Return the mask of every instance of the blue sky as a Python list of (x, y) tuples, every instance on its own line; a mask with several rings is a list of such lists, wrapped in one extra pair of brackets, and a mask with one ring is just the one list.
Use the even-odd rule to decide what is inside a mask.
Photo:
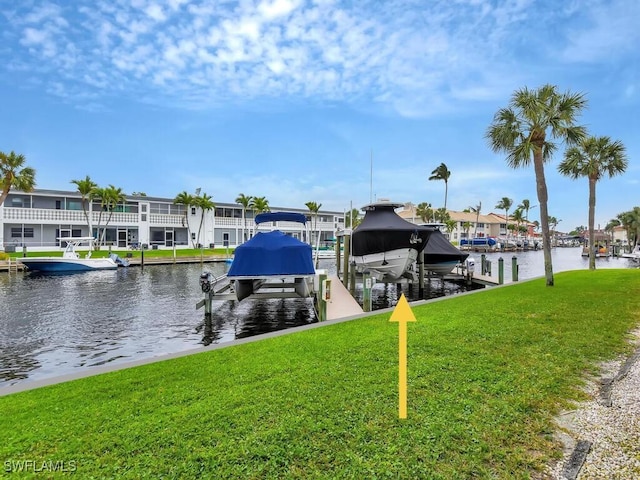
[[(626, 144), (629, 160), (628, 173), (598, 183), (596, 221), (603, 226), (617, 214), (639, 205), (640, 104), (640, 3), (636, 0), (441, 0), (334, 1), (330, 0), (200, 1), (172, 0), (0, 0), (0, 150), (21, 152), (37, 171), (38, 188), (73, 189), (70, 181), (88, 175), (101, 186), (112, 184), (128, 192), (168, 197), (200, 187), (218, 202), (233, 202), (239, 193), (267, 197), (271, 206), (303, 207), (312, 200), (338, 212), (379, 198), (443, 206), (445, 183), (426, 180), (442, 161), (450, 169), (448, 208), (462, 210), (481, 201), (483, 214), (492, 211), (503, 196), (537, 205), (533, 168), (509, 170), (502, 155), (491, 153), (484, 136), (493, 116), (517, 88), (556, 84), (561, 91), (585, 92), (590, 105), (579, 120), (595, 135), (607, 135)], [(587, 223), (588, 181), (563, 178), (556, 172), (564, 147), (546, 167), (550, 214), (561, 220), (558, 229), (567, 231)]]

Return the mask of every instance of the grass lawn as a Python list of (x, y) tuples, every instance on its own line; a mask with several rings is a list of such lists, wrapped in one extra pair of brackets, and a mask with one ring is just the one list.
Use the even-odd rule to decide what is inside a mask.
[(551, 289), (540, 279), (412, 307), (418, 321), (408, 326), (408, 419), (398, 420), (398, 325), (389, 321), (389, 314), (375, 314), (365, 318), (11, 395), (0, 398), (0, 462), (26, 460), (75, 462), (79, 478), (429, 478), (536, 478), (548, 460), (561, 456), (552, 439), (554, 414), (581, 396), (580, 386), (587, 374), (596, 372), (596, 362), (629, 352), (628, 332), (640, 323), (640, 270), (606, 270), (559, 273)]

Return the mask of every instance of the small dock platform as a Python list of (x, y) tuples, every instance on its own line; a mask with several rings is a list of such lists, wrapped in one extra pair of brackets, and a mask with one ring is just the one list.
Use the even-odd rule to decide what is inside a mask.
[(327, 301), (327, 320), (334, 320), (351, 316), (359, 315), (364, 313), (362, 308), (345, 287), (337, 275), (331, 275), (328, 277), (331, 281), (331, 297), (329, 301)]

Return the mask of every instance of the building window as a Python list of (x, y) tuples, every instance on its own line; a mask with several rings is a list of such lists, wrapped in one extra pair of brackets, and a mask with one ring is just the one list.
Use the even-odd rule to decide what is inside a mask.
[(147, 220), (147, 215), (145, 214), (141, 214), (141, 220), (142, 222), (146, 222)]
[(146, 213), (147, 211), (147, 206), (146, 204), (142, 204), (141, 207), (141, 211)]
[(194, 240), (196, 239), (196, 235), (195, 233), (191, 233), (191, 239)]
[(191, 207), (191, 215), (196, 215), (196, 207)]
[(22, 236), (22, 231), (20, 227), (12, 227), (11, 230), (11, 238), (21, 238)]
[(55, 203), (55, 209), (60, 210), (62, 209), (62, 202), (60, 200), (56, 200)]

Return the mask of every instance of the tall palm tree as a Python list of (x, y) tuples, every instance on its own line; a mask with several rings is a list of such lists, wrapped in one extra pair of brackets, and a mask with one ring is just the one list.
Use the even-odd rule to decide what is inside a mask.
[(513, 200), (512, 199), (507, 197), (503, 197), (496, 205), (495, 208), (503, 210), (505, 210), (505, 230), (507, 233), (507, 238), (508, 236), (508, 221), (509, 217), (508, 213), (513, 204)]
[[(606, 136), (595, 137), (591, 136), (582, 140), (578, 145), (570, 148), (565, 153), (565, 159), (557, 166), (560, 173), (574, 179), (587, 176), (589, 187), (589, 209), (588, 218), (589, 238), (594, 239), (596, 194), (596, 183), (607, 174), (610, 178), (626, 171), (628, 163), (624, 145), (619, 141), (612, 142), (610, 138)], [(592, 271), (596, 268), (594, 247), (590, 244), (589, 253), (589, 267)]]
[(196, 244), (201, 244), (200, 239), (201, 231), (204, 221), (205, 214), (215, 208), (215, 204), (212, 200), (211, 201), (212, 197), (203, 192), (202, 194), (194, 198), (194, 205), (201, 210), (201, 216), (197, 235)]
[(33, 168), (24, 166), (26, 160), (25, 156), (21, 154), (16, 154), (13, 150), (8, 154), (0, 151), (0, 205), (2, 205), (12, 188), (24, 192), (32, 192), (36, 185), (35, 178), (35, 171)]
[(189, 220), (189, 211), (190, 207), (194, 205), (195, 197), (191, 194), (185, 191), (183, 191), (176, 196), (173, 201), (174, 204), (183, 206), (184, 210), (183, 227), (186, 226), (189, 242), (190, 240), (193, 246), (194, 243), (191, 234)]
[(476, 218), (474, 230), (474, 238), (477, 237), (477, 231), (478, 227), (479, 217), (482, 207), (482, 203), (481, 201), (474, 207), (469, 207), (470, 212), (476, 213)]
[(103, 203), (104, 203), (109, 214), (106, 220), (105, 225), (102, 231), (102, 235), (101, 239), (100, 244), (105, 245), (105, 240), (107, 227), (110, 222), (112, 218), (113, 213), (116, 209), (119, 204), (124, 204), (126, 198), (124, 193), (121, 188), (110, 185), (104, 189)]
[(511, 220), (515, 221), (516, 225), (515, 231), (517, 235), (520, 233), (520, 225), (526, 221), (525, 217), (524, 217), (522, 209), (518, 207), (513, 213), (511, 216)]
[(251, 201), (253, 197), (251, 196), (246, 196), (241, 192), (234, 201), (242, 206), (242, 236), (243, 242), (247, 240), (246, 235), (246, 212), (250, 205)]
[(445, 184), (445, 192), (444, 209), (446, 210), (447, 203), (448, 189), (448, 181), (451, 174), (446, 165), (447, 164), (441, 163), (438, 167), (431, 172), (431, 176), (427, 179), (433, 181), (438, 181), (443, 180)]
[(548, 218), (548, 195), (543, 163), (550, 161), (558, 145), (552, 141), (557, 140), (571, 146), (578, 144), (586, 135), (585, 127), (576, 125), (577, 118), (587, 103), (585, 95), (568, 92), (559, 94), (556, 86), (547, 84), (535, 90), (525, 88), (514, 91), (508, 107), (502, 108), (495, 114), (492, 122), (487, 131), (486, 136), (493, 151), (506, 153), (508, 166), (516, 168), (529, 166), (533, 161), (540, 212), (543, 242), (546, 284), (552, 287), (554, 283)]
[[(313, 201), (305, 202), (305, 206), (309, 209), (313, 222), (313, 236), (317, 237), (317, 218), (320, 208), (323, 205)], [(315, 242), (317, 243), (317, 238), (316, 237)]]
[(527, 222), (528, 220), (528, 214), (531, 207), (530, 202), (528, 199), (524, 199), (521, 204), (520, 204), (516, 207), (521, 210), (524, 214), (524, 218)]
[[(91, 217), (92, 213), (92, 203), (94, 196), (94, 192), (98, 185), (90, 179), (89, 175), (86, 175), (85, 179), (77, 180), (72, 180), (71, 183), (77, 185), (77, 190), (81, 195), (81, 200), (83, 212), (88, 226), (90, 236), (92, 236), (92, 221)], [(88, 209), (85, 205), (88, 204)]]

